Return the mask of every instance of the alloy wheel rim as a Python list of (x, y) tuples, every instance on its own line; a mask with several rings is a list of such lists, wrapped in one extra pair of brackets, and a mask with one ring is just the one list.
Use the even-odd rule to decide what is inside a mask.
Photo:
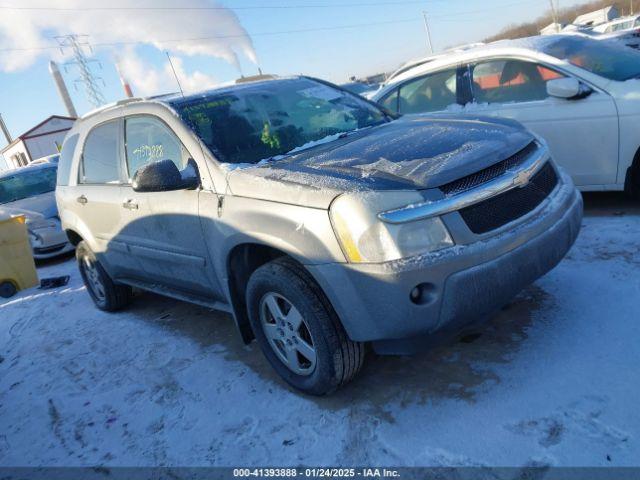
[(260, 318), (263, 331), (271, 348), (283, 364), (296, 375), (307, 376), (312, 374), (316, 365), (317, 353), (308, 325), (293, 303), (280, 294), (271, 292), (264, 295), (260, 303)]
[(87, 280), (87, 285), (91, 290), (91, 291), (99, 301), (103, 301), (106, 297), (105, 293), (104, 286), (101, 281), (95, 264), (89, 257), (84, 257), (82, 262), (82, 266)]

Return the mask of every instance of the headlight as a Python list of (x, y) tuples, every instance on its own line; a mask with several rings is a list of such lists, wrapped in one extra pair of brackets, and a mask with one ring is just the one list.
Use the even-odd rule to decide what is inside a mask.
[(339, 196), (333, 203), (330, 210), (333, 227), (347, 260), (353, 263), (380, 263), (414, 256), (452, 246), (454, 242), (441, 219), (437, 217), (400, 224), (391, 224), (380, 221), (376, 215), (381, 212), (424, 201), (423, 197), (416, 192), (372, 192), (361, 194)]
[(48, 218), (37, 217), (33, 218), (27, 218), (26, 224), (30, 231), (34, 231), (40, 229), (44, 229), (55, 228), (59, 226), (59, 222), (54, 218)]
[(28, 233), (29, 239), (29, 241), (32, 247), (40, 247), (42, 244), (42, 239), (39, 235), (32, 231), (30, 229)]

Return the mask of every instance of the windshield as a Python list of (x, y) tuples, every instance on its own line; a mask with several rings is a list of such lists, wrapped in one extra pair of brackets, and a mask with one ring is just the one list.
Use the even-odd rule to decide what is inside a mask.
[(544, 53), (569, 62), (588, 71), (611, 80), (624, 81), (640, 76), (640, 52), (624, 46), (619, 46), (606, 41), (567, 36), (548, 45), (543, 49)]
[(341, 85), (342, 88), (356, 94), (361, 94), (367, 91), (371, 90), (376, 87), (367, 84), (359, 83), (348, 83), (350, 84), (345, 84)]
[(49, 192), (54, 191), (56, 186), (56, 168), (44, 168), (42, 169), (30, 170), (23, 172), (17, 172), (13, 175), (0, 178), (0, 204), (8, 203)]
[(175, 100), (172, 104), (184, 120), (223, 163), (256, 163), (261, 160), (288, 153), (295, 149), (306, 148), (308, 144), (336, 135), (386, 122), (385, 114), (373, 105), (349, 93), (306, 78), (264, 82), (251, 85), (245, 85), (221, 92), (213, 92), (196, 97)]

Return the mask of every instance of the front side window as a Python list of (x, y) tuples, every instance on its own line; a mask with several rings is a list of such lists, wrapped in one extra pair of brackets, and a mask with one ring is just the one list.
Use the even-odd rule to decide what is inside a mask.
[(241, 85), (225, 91), (213, 91), (209, 94), (175, 100), (171, 103), (183, 119), (221, 161), (228, 163), (256, 163), (262, 160), (289, 153), (296, 149), (311, 148), (316, 142), (333, 138), (345, 133), (386, 122), (385, 114), (378, 108), (356, 95), (307, 78), (298, 78)]
[(394, 89), (391, 93), (387, 94), (382, 100), (378, 102), (384, 107), (392, 112), (397, 113), (398, 111), (398, 89)]
[(478, 103), (496, 103), (525, 102), (543, 100), (547, 98), (546, 82), (550, 80), (563, 77), (559, 73), (536, 63), (518, 60), (506, 59), (499, 59), (480, 63), (472, 67), (472, 75), (474, 99)]
[(6, 176), (0, 179), (0, 204), (10, 203), (16, 201), (35, 196), (54, 191), (56, 186), (56, 167), (50, 167), (34, 170), (29, 169), (23, 172), (18, 172), (10, 176)]
[(118, 146), (119, 144), (118, 139), (120, 132), (120, 125), (118, 121), (112, 121), (95, 127), (88, 135), (84, 145), (81, 166), (79, 174), (79, 182), (90, 184), (107, 184), (120, 182), (119, 166), (120, 158)]
[(567, 36), (550, 43), (543, 48), (543, 52), (556, 58), (567, 61), (572, 64), (600, 76), (611, 80), (624, 81), (640, 77), (640, 52), (631, 48), (611, 42), (602, 41), (581, 37)]
[(137, 116), (125, 119), (125, 135), (127, 166), (129, 179), (133, 178), (136, 172), (142, 167), (150, 163), (168, 159), (174, 162), (180, 171), (184, 168), (189, 158), (189, 154), (175, 134), (159, 119), (148, 116)]
[(435, 73), (409, 81), (401, 86), (399, 90), (398, 105), (398, 112), (402, 114), (407, 114), (431, 112), (444, 110), (449, 106), (457, 103), (457, 68)]

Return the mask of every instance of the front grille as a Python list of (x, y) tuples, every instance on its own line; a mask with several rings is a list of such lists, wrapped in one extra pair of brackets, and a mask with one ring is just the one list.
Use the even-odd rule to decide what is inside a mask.
[(536, 150), (537, 146), (535, 142), (531, 142), (526, 147), (510, 157), (478, 172), (472, 174), (441, 186), (440, 190), (447, 196), (455, 195), (469, 190), (498, 177), (510, 169), (520, 164)]
[(499, 195), (460, 210), (460, 214), (471, 231), (476, 234), (482, 234), (496, 229), (519, 218), (535, 209), (553, 190), (558, 183), (558, 179), (555, 170), (549, 161), (531, 178), (529, 183), (521, 187), (509, 190)]
[(33, 249), (35, 254), (42, 254), (53, 253), (57, 251), (61, 250), (66, 246), (66, 242), (62, 244), (45, 247), (37, 247)]

